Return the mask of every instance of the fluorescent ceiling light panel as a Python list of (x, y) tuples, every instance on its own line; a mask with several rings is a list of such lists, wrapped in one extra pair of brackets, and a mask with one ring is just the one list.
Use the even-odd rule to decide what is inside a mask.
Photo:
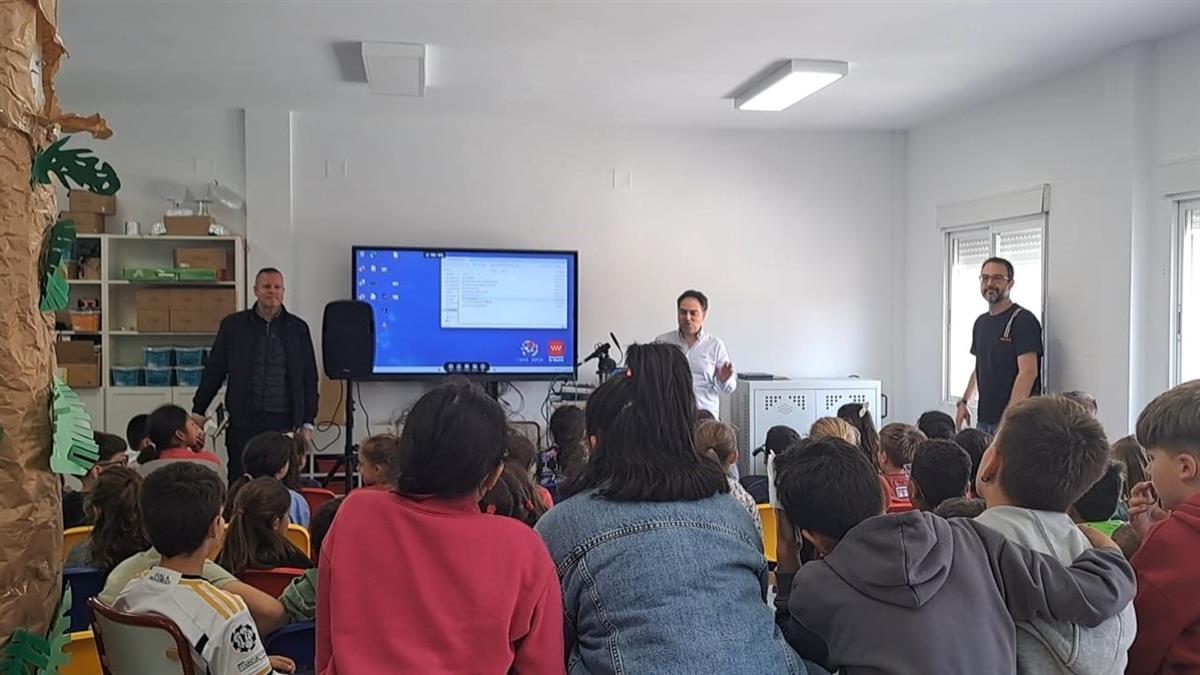
[(848, 73), (848, 63), (839, 61), (816, 61), (792, 59), (749, 85), (744, 92), (736, 97), (734, 102), (737, 109), (751, 111), (781, 111), (837, 81)]
[(372, 92), (376, 94), (419, 97), (423, 95), (425, 84), (425, 46), (421, 44), (370, 42), (362, 42), (362, 56), (367, 82)]

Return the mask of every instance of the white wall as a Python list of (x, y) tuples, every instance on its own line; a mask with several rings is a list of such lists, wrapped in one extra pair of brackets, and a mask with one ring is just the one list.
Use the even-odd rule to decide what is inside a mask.
[[(646, 340), (674, 326), (674, 296), (688, 286), (702, 289), (711, 296), (710, 329), (725, 340), (738, 368), (799, 376), (844, 376), (852, 373), (892, 379), (890, 275), (894, 221), (893, 142), (890, 132), (800, 133), (719, 132), (531, 126), (509, 121), (458, 119), (405, 119), (298, 113), (294, 114), (293, 219), (299, 249), (293, 267), (306, 271), (288, 282), (292, 307), (316, 322), (324, 303), (349, 293), (351, 244), (561, 248), (580, 250), (580, 349), (614, 332), (623, 343)], [(407, 406), (420, 389), (398, 385), (374, 385), (363, 389), (375, 423)], [(526, 385), (526, 416), (537, 419), (545, 385)], [(613, 188), (613, 169), (631, 172), (632, 186)]]
[[(909, 417), (938, 404), (941, 394), (941, 317), (943, 237), (936, 224), (936, 206), (1044, 183), (1051, 183), (1047, 293), (1048, 380), (1051, 390), (1085, 389), (1100, 400), (1102, 420), (1113, 438), (1127, 433), (1141, 406), (1168, 385), (1170, 205), (1157, 181), (1158, 166), (1177, 153), (1194, 154), (1200, 146), (1200, 119), (1187, 104), (1200, 99), (1200, 31), (1154, 44), (1129, 47), (1076, 70), (1005, 97), (911, 130), (908, 139), (907, 300), (901, 414)], [(1183, 81), (1186, 91), (1180, 99), (1165, 92), (1166, 83)], [(954, 383), (955, 395), (966, 383)]]
[[(323, 304), (349, 294), (351, 244), (564, 248), (580, 250), (580, 349), (615, 332), (623, 344), (651, 337), (674, 326), (674, 297), (687, 286), (701, 288), (712, 298), (709, 328), (726, 341), (738, 369), (809, 377), (856, 375), (883, 379), (889, 391), (899, 351), (891, 330), (897, 289), (891, 269), (902, 259), (893, 245), (903, 233), (904, 137), (888, 132), (832, 133), (709, 132), (643, 128), (551, 127), (502, 120), (376, 117), (271, 110), (221, 111), (105, 108), (116, 137), (95, 147), (118, 168), (124, 182), (116, 224), (129, 217), (152, 223), (164, 210), (153, 189), (154, 179), (180, 181), (199, 191), (215, 176), (247, 196), (247, 218), (229, 223), (248, 237), (248, 266), (277, 265), (288, 274), (288, 304), (319, 333)], [(362, 386), (374, 431), (380, 429), (423, 391), (418, 385), (373, 384)], [(521, 385), (526, 404), (518, 415), (539, 420), (545, 384)], [(613, 188), (613, 169), (630, 173), (632, 185)], [(519, 409), (519, 396), (511, 394), (509, 404)], [(580, 374), (594, 379), (591, 366)]]
[[(148, 233), (151, 223), (161, 220), (169, 204), (159, 198), (160, 191), (155, 185), (164, 181), (183, 185), (195, 196), (205, 196), (210, 182), (216, 178), (239, 194), (245, 194), (246, 176), (243, 112), (239, 110), (213, 110), (148, 107), (109, 107), (94, 111), (83, 102), (75, 102), (68, 95), (64, 108), (87, 114), (100, 111), (115, 134), (102, 142), (80, 133), (68, 147), (90, 147), (102, 160), (111, 163), (123, 183), (117, 201), (117, 214), (108, 219), (109, 232), (120, 233), (126, 220), (138, 220), (142, 225), (142, 233)], [(212, 210), (216, 218), (237, 234), (245, 233), (245, 216), (215, 205)], [(59, 202), (66, 209), (65, 198)]]

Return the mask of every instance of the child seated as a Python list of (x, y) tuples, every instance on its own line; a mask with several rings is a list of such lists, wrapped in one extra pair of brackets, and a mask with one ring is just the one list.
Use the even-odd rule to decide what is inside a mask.
[(88, 540), (80, 543), (69, 551), (64, 567), (94, 567), (105, 578), (113, 568), (128, 557), (150, 548), (150, 543), (144, 527), (140, 501), (142, 484), (142, 477), (132, 469), (120, 465), (105, 471), (96, 481), (88, 504), (94, 520), (94, 526)]
[(358, 456), (358, 467), (364, 486), (385, 489), (393, 489), (396, 481), (396, 476), (394, 467), (399, 441), (398, 437), (392, 434), (379, 434), (370, 437), (359, 445)]
[(144, 476), (168, 464), (179, 462), (189, 462), (204, 466), (224, 477), (225, 468), (217, 455), (205, 449), (206, 438), (204, 432), (193, 417), (181, 407), (169, 404), (159, 407), (147, 417), (146, 430), (149, 443), (144, 445), (137, 457), (137, 470)]
[(115, 601), (114, 607), (121, 611), (164, 616), (174, 622), (193, 648), (192, 658), (201, 671), (216, 675), (253, 675), (276, 672), (291, 673), (295, 664), (283, 657), (267, 657), (259, 634), (242, 599), (215, 586), (200, 578), (208, 554), (222, 537), (221, 507), (225, 489), (224, 483), (215, 472), (190, 462), (176, 462), (157, 469), (145, 481), (142, 497), (147, 532), (154, 546), (163, 556), (158, 565), (131, 580)]
[(1139, 630), (1129, 654), (1128, 675), (1141, 675), (1200, 672), (1200, 584), (1196, 583), (1195, 564), (1200, 555), (1200, 381), (1192, 381), (1178, 386), (1156, 398), (1142, 411), (1137, 424), (1137, 439), (1148, 449), (1150, 481), (1133, 487), (1130, 501), (1130, 521), (1142, 538), (1141, 546), (1132, 559), (1139, 587), (1135, 601)]
[(858, 447), (860, 442), (860, 435), (857, 429), (844, 419), (836, 417), (824, 417), (816, 420), (811, 426), (809, 432), (809, 438), (816, 440), (831, 438), (838, 438)]
[(761, 536), (762, 524), (755, 500), (732, 474), (729, 467), (735, 466), (739, 458), (735, 430), (731, 425), (714, 421), (701, 422), (697, 429), (695, 443), (697, 451), (707, 456), (719, 465), (725, 473), (730, 487), (730, 493), (749, 513)]
[(934, 511), (944, 500), (965, 497), (970, 471), (970, 459), (964, 450), (951, 440), (928, 440), (919, 444), (915, 451), (910, 473), (910, 494), (912, 503), (915, 508), (924, 511)]
[(552, 446), (538, 454), (538, 483), (547, 490), (556, 503), (564, 496), (560, 494), (560, 487), (566, 485), (577, 476), (587, 462), (589, 453), (585, 438), (585, 415), (583, 410), (573, 405), (564, 405), (557, 408), (551, 416), (548, 427)]
[(505, 445), (508, 455), (506, 462), (512, 464), (514, 468), (528, 476), (536, 498), (544, 508), (540, 513), (543, 513), (554, 505), (553, 498), (547, 489), (534, 481), (536, 473), (537, 450), (533, 442), (525, 435), (510, 426), (506, 434)]
[(226, 507), (229, 518), (223, 545), (216, 560), (217, 564), (238, 577), (246, 570), (266, 570), (278, 567), (306, 569), (312, 566), (307, 556), (285, 537), (290, 523), (288, 513), (291, 503), (288, 489), (275, 478), (263, 477), (247, 482), (239, 481), (230, 492)]
[(1099, 530), (1111, 538), (1115, 531), (1127, 523), (1114, 518), (1122, 495), (1125, 478), (1125, 467), (1119, 461), (1109, 460), (1103, 474), (1086, 492), (1075, 501), (1069, 512), (1074, 522), (1086, 524)]
[(952, 440), (957, 432), (955, 419), (943, 411), (932, 410), (923, 413), (918, 419), (917, 427), (931, 440)]
[(907, 469), (912, 463), (916, 449), (927, 438), (920, 430), (912, 425), (900, 423), (891, 423), (884, 426), (880, 433), (880, 450), (876, 459), (887, 485), (888, 491), (887, 513), (907, 511), (913, 509), (910, 492), (910, 481)]
[(512, 518), (520, 521), (531, 527), (549, 510), (538, 491), (541, 486), (535, 484), (526, 471), (512, 462), (505, 462), (500, 478), (483, 497), (479, 502), (479, 508), (484, 513)]
[[(777, 506), (778, 502), (775, 493), (775, 483), (774, 464), (775, 458), (792, 448), (801, 442), (801, 436), (796, 430), (785, 425), (777, 425), (768, 429), (763, 445), (760, 449), (765, 455), (765, 461), (767, 472), (767, 481), (750, 483), (748, 477), (745, 486), (758, 504), (768, 503)], [(756, 450), (754, 455), (760, 451)]]
[[(998, 436), (982, 457), (977, 488), (989, 507), (976, 521), (996, 530), (1009, 540), (1050, 556), (1066, 565), (1090, 548), (1089, 541), (1066, 512), (1105, 470), (1109, 460), (1109, 445), (1101, 424), (1078, 404), (1060, 396), (1038, 396), (1007, 407)], [(1120, 675), (1124, 670), (1137, 625), (1131, 604), (1114, 617), (1090, 629), (1072, 623), (1038, 618), (1017, 627), (1017, 673), (1024, 675), (1060, 674), (1067, 675)], [(1119, 474), (1103, 517), (1112, 516), (1120, 490)]]
[(992, 436), (975, 428), (966, 428), (956, 434), (953, 440), (966, 451), (971, 460), (971, 471), (968, 486), (968, 496), (977, 496), (975, 481), (983, 454), (992, 442)]
[[(227, 501), (226, 520), (230, 520), (231, 512), (229, 507), (240, 487), (251, 480), (263, 477), (269, 477), (283, 482), (289, 475), (299, 441), (288, 434), (276, 432), (264, 432), (253, 437), (246, 445), (243, 456), (244, 475), (233, 482)], [(300, 493), (286, 487), (289, 494), (290, 503), (288, 515), (291, 522), (307, 528), (311, 519), (310, 509), (307, 502)]]
[(319, 561), (321, 546), (338, 510), (345, 498), (337, 497), (319, 507), (312, 516), (310, 533), (311, 541), (310, 558), (313, 566), (306, 570), (303, 575), (293, 580), (279, 598), (287, 614), (289, 624), (315, 620)]
[(124, 467), (127, 463), (127, 444), (118, 436), (101, 432), (94, 432), (93, 437), (98, 447), (98, 460), (86, 474), (80, 478), (80, 490), (64, 490), (62, 500), (65, 529), (84, 525), (93, 524), (95, 515), (88, 503), (102, 473), (111, 468)]
[[(1094, 529), (1086, 534), (1099, 548), (1085, 550), (1070, 568), (1006, 540), (1003, 536), (967, 518), (946, 520), (918, 511), (883, 516), (885, 499), (875, 468), (843, 441), (829, 439), (779, 457), (778, 490), (784, 509), (779, 521), (777, 620), (796, 652), (844, 675), (864, 673), (1010, 675), (1016, 671), (1014, 619), (1027, 620), (1039, 615), (1094, 625), (1117, 613), (1134, 595), (1132, 571), (1113, 543)], [(818, 559), (798, 565), (797, 536), (812, 546)]]

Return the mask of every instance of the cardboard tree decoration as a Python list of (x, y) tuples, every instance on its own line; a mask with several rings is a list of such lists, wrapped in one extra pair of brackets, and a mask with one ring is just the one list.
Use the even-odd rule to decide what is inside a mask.
[[(0, 0), (0, 131), (0, 273), (0, 296), (5, 302), (4, 320), (0, 322), (0, 497), (0, 646), (8, 642), (18, 628), (32, 635), (46, 635), (62, 590), (61, 569), (62, 523), (60, 482), (50, 467), (52, 445), (51, 410), (54, 364), (52, 316), (40, 310), (46, 276), (43, 266), (48, 235), (58, 213), (53, 186), (32, 181), (34, 158), (58, 140), (59, 131), (89, 131), (100, 139), (110, 134), (102, 119), (62, 114), (52, 85), (65, 51), (57, 32), (57, 0)], [(90, 449), (71, 443), (59, 465), (87, 464)], [(60, 397), (59, 417), (65, 430), (79, 424), (71, 400)]]

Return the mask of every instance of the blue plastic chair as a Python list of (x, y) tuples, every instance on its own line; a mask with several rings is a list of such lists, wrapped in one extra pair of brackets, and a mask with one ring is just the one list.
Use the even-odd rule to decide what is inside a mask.
[(310, 621), (288, 625), (276, 631), (265, 639), (265, 649), (268, 655), (285, 656), (295, 662), (297, 673), (310, 672), (315, 668), (315, 621)]
[(68, 583), (72, 590), (72, 606), (70, 612), (70, 625), (69, 632), (77, 632), (90, 630), (90, 614), (88, 609), (87, 600), (97, 595), (102, 591), (105, 580), (98, 569), (87, 567), (78, 567), (63, 569), (64, 590)]

